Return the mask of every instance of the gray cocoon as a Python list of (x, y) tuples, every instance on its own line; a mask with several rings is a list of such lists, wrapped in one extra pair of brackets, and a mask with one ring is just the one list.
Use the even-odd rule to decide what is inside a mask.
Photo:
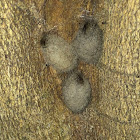
[(63, 84), (62, 90), (62, 94), (63, 100), (66, 106), (74, 113), (81, 113), (86, 108), (89, 103), (91, 99), (91, 87), (89, 81), (82, 76), (81, 74), (77, 73), (73, 73), (69, 75), (68, 79), (65, 80)]
[(82, 28), (80, 28), (75, 39), (74, 40), (72, 44), (74, 47), (75, 48), (80, 60), (85, 61), (87, 63), (92, 64), (96, 64), (99, 60), (100, 56), (101, 58), (103, 43), (103, 33), (102, 31), (97, 24), (93, 21), (90, 21), (86, 22)]
[(48, 35), (46, 38), (47, 41), (46, 42), (45, 46), (42, 47), (42, 50), (44, 58), (46, 63), (50, 65), (60, 73), (62, 72), (66, 72), (71, 70), (75, 68), (77, 65), (77, 55), (72, 46), (62, 38), (56, 35)]

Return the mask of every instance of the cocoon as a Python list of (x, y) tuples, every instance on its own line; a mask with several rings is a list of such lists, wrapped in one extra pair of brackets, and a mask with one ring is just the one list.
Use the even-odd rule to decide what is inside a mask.
[(73, 41), (72, 43), (79, 57), (79, 59), (84, 61), (90, 64), (96, 64), (99, 60), (100, 57), (102, 53), (103, 43), (103, 33), (101, 29), (99, 27), (95, 22), (90, 20), (90, 21), (85, 22), (84, 26), (81, 28), (79, 30), (76, 37)]
[(89, 81), (83, 77), (81, 73), (73, 73), (69, 74), (68, 78), (64, 81), (62, 89), (62, 97), (65, 104), (73, 113), (81, 113), (86, 108), (89, 103), (91, 99), (91, 87)]
[(46, 42), (42, 41), (44, 45), (42, 45), (42, 50), (45, 61), (48, 65), (50, 65), (60, 73), (62, 72), (66, 72), (71, 70), (75, 68), (77, 65), (77, 55), (75, 51), (71, 45), (62, 38), (54, 34), (52, 35), (47, 35), (46, 38)]

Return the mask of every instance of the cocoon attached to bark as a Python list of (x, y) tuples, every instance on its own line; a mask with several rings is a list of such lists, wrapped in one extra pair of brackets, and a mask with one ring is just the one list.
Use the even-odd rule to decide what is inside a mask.
[(90, 21), (85, 22), (84, 26), (81, 28), (79, 30), (76, 37), (73, 42), (74, 43), (72, 43), (75, 48), (80, 60), (82, 60), (86, 62), (87, 63), (92, 64), (96, 64), (99, 60), (100, 57), (102, 53), (103, 43), (103, 33), (101, 29), (99, 27), (95, 22), (90, 20)]
[(77, 65), (77, 55), (75, 51), (71, 45), (62, 38), (58, 36), (53, 34), (54, 35), (47, 35), (46, 37), (46, 41), (44, 42), (42, 41), (44, 45), (42, 45), (42, 50), (45, 61), (48, 65), (50, 65), (60, 73), (62, 72), (66, 72), (71, 70), (75, 68)]
[(69, 74), (68, 78), (64, 81), (62, 89), (62, 97), (65, 104), (73, 113), (81, 113), (86, 108), (89, 103), (91, 99), (91, 87), (89, 81), (83, 77), (81, 73), (71, 73), (73, 74)]

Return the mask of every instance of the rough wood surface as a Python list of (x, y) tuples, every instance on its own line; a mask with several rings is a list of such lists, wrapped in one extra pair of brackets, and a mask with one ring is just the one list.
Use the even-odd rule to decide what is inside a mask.
[[(128, 140), (140, 140), (140, 52), (140, 0), (127, 0), (123, 1), (107, 0), (94, 1), (86, 0), (81, 1), (79, 0), (70, 0), (66, 1), (58, 0), (41, 1), (27, 0), (20, 1), (8, 0), (2, 0), (0, 3), (0, 139), (5, 140), (15, 139), (28, 140), (72, 140)], [(56, 71), (51, 68), (44, 68), (44, 61), (41, 53), (40, 44), (41, 35), (43, 31), (51, 30), (55, 28), (61, 36), (70, 42), (74, 37), (79, 25), (79, 16), (83, 14), (85, 15), (85, 9), (90, 11), (94, 9), (93, 18), (98, 21), (99, 26), (103, 29), (104, 35), (104, 48), (102, 57), (97, 67), (80, 62), (79, 68), (83, 73), (85, 77), (89, 78), (93, 92), (92, 94), (93, 98), (92, 102), (85, 111), (81, 114), (74, 115), (67, 109), (61, 100), (61, 76), (56, 73)]]

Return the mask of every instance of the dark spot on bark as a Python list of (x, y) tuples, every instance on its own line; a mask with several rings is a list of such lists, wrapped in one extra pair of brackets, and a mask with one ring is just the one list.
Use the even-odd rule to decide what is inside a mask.
[(84, 80), (82, 75), (80, 74), (78, 74), (77, 77), (77, 82), (81, 84), (84, 84)]
[(86, 22), (83, 27), (82, 31), (83, 31), (85, 35), (87, 30), (87, 29), (89, 25), (89, 22)]
[(8, 58), (7, 54), (6, 56), (5, 54), (5, 58)]
[(46, 32), (43, 32), (42, 35), (42, 37), (40, 41), (40, 44), (43, 48), (46, 44), (47, 40), (46, 38), (47, 36)]
[(107, 22), (105, 21), (103, 21), (102, 24), (107, 24)]

